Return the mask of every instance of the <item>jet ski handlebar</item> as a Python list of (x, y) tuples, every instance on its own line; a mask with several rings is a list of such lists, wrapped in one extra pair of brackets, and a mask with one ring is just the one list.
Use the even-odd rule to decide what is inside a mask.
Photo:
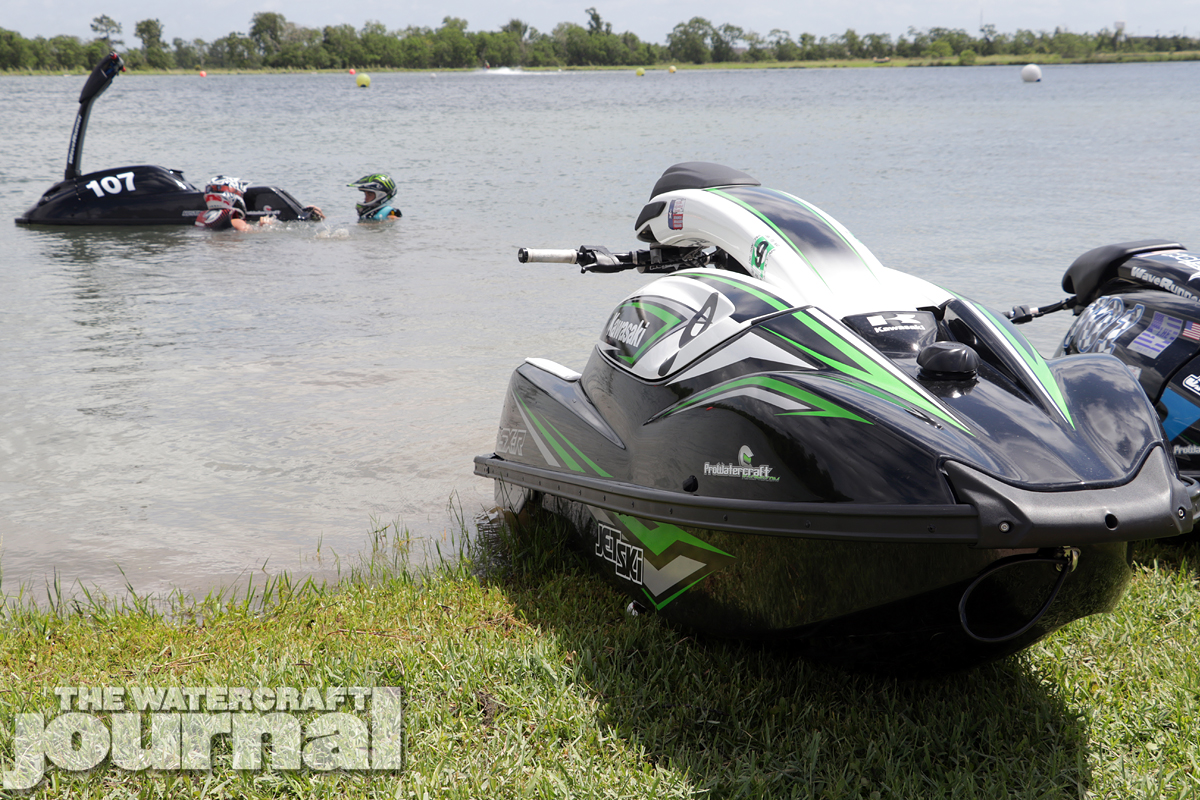
[(709, 255), (699, 248), (664, 247), (616, 253), (603, 246), (581, 246), (577, 250), (520, 248), (517, 254), (520, 263), (563, 263), (580, 265), (581, 272), (613, 273), (636, 268), (640, 272), (670, 272), (680, 269), (703, 266), (709, 262)]
[(1040, 307), (1029, 305), (1022, 305), (1016, 306), (1010, 311), (1004, 314), (1013, 324), (1023, 324), (1041, 316), (1061, 310), (1074, 308), (1078, 304), (1076, 296), (1071, 296), (1055, 303)]

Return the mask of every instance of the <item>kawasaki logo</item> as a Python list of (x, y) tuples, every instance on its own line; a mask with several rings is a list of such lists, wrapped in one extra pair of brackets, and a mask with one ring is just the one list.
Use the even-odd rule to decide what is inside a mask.
[(608, 328), (607, 335), (614, 343), (621, 343), (634, 348), (639, 346), (648, 328), (647, 320), (629, 321), (623, 320), (618, 317), (613, 319)]

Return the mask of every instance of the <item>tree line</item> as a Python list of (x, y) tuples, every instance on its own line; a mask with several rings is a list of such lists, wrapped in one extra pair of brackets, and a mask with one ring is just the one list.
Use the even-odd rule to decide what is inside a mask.
[(727, 23), (718, 26), (699, 16), (678, 24), (668, 34), (666, 44), (647, 43), (631, 32), (614, 33), (594, 7), (586, 9), (586, 26), (564, 21), (546, 34), (514, 18), (496, 32), (467, 31), (468, 21), (447, 15), (438, 29), (412, 26), (390, 32), (381, 22), (367, 22), (360, 30), (346, 24), (314, 29), (298, 25), (276, 12), (254, 13), (248, 33), (233, 32), (215, 41), (175, 38), (167, 45), (162, 24), (156, 19), (139, 20), (133, 29), (141, 48), (123, 48), (122, 25), (106, 15), (94, 18), (91, 27), (97, 38), (85, 41), (73, 36), (23, 38), (19, 33), (0, 28), (0, 70), (88, 70), (111, 49), (121, 51), (129, 68), (176, 69), (224, 68), (229, 69), (431, 68), (595, 66), (628, 66), (667, 63), (704, 63), (913, 58), (972, 63), (979, 56), (1001, 55), (1085, 58), (1103, 53), (1192, 51), (1200, 49), (1200, 40), (1183, 36), (1126, 36), (1122, 30), (1077, 34), (1058, 27), (1054, 32), (1021, 30), (1008, 34), (984, 24), (976, 37), (962, 29), (909, 27), (906, 35), (844, 33), (822, 37), (775, 28), (765, 35)]

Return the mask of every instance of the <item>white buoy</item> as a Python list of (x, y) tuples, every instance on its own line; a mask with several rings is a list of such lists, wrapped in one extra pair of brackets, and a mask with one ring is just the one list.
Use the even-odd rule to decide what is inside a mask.
[(1028, 64), (1021, 69), (1021, 77), (1024, 82), (1038, 82), (1041, 80), (1042, 74), (1039, 66), (1035, 64)]

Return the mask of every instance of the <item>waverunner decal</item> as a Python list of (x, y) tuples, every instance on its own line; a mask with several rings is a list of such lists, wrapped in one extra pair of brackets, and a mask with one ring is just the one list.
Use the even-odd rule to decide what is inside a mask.
[(529, 428), (529, 433), (549, 465), (557, 467), (561, 466), (549, 453), (542, 440), (532, 429), (535, 427), (571, 471), (583, 473), (584, 469), (559, 441), (559, 440), (572, 450), (593, 472), (602, 477), (612, 477), (589, 458), (551, 423), (547, 421), (544, 425), (514, 391), (513, 396), (523, 419)]
[(735, 560), (734, 556), (669, 523), (655, 523), (617, 514), (618, 525), (606, 524), (599, 519), (608, 519), (608, 515), (596, 509), (591, 509), (597, 517), (594, 555), (613, 564), (616, 575), (641, 587), (647, 599), (660, 610), (707, 577)]
[(761, 375), (736, 379), (698, 393), (680, 402), (648, 420), (652, 421), (694, 408), (706, 407), (740, 397), (748, 397), (768, 403), (780, 409), (778, 416), (810, 416), (845, 419), (866, 424), (872, 424), (868, 420), (817, 395), (799, 388), (780, 379)]
[(947, 407), (878, 352), (865, 349), (856, 343), (856, 337), (835, 320), (814, 307), (789, 315), (836, 349), (835, 353), (821, 352), (805, 345), (769, 327), (764, 329), (847, 377), (855, 379), (865, 391), (904, 408), (914, 408), (950, 424), (966, 433), (973, 435), (972, 431)]
[(1041, 395), (1050, 409), (1056, 409), (1071, 427), (1075, 426), (1064, 396), (1046, 361), (1025, 337), (1018, 332), (1008, 320), (1001, 320), (985, 308), (952, 292), (950, 293), (963, 304), (954, 310), (966, 310), (972, 312), (977, 322), (987, 327), (1003, 341), (1008, 343), (1009, 350), (1019, 357), (1006, 360), (1014, 367), (1024, 372), (1026, 385)]

